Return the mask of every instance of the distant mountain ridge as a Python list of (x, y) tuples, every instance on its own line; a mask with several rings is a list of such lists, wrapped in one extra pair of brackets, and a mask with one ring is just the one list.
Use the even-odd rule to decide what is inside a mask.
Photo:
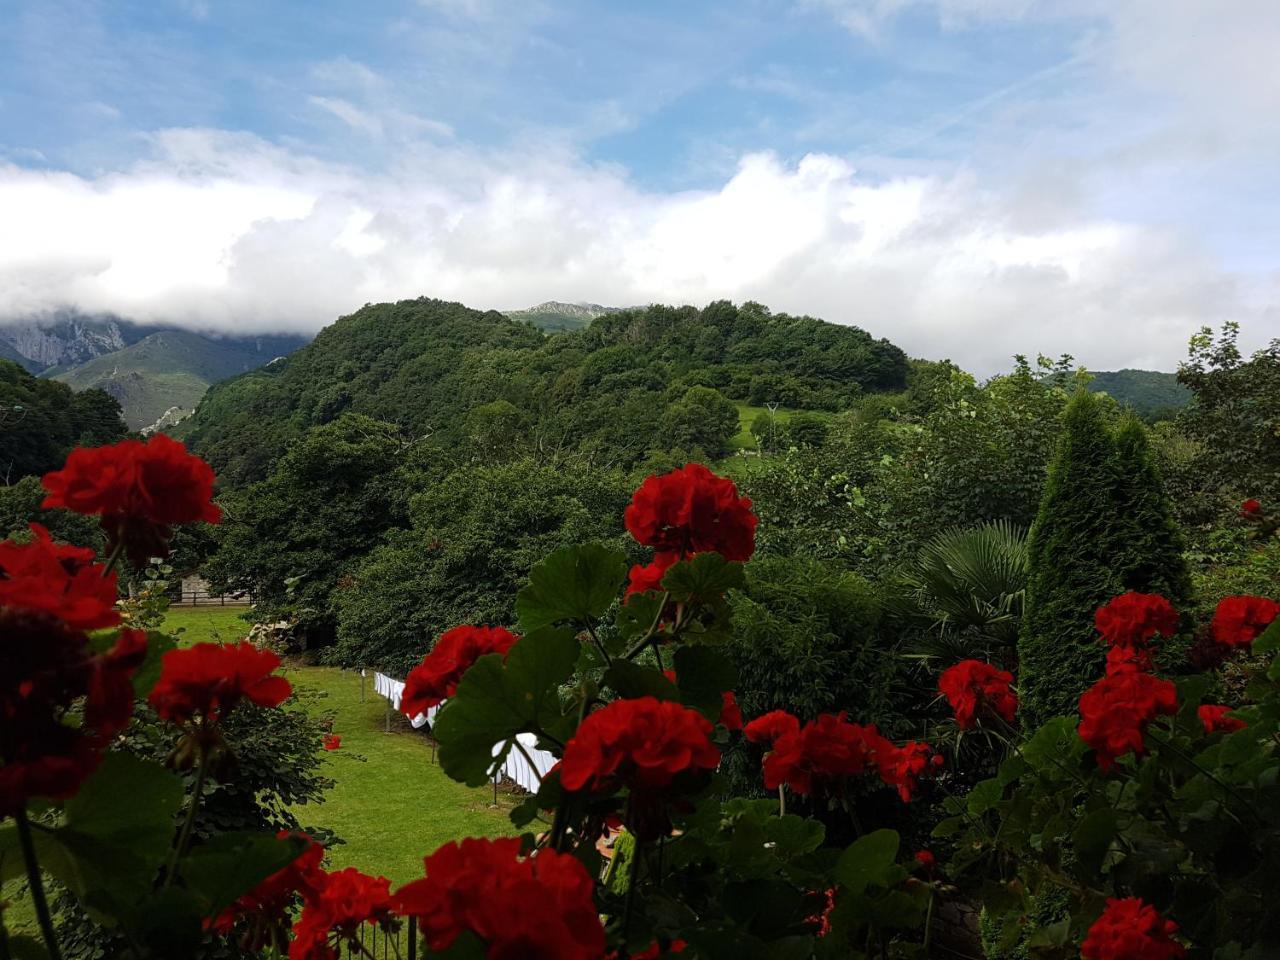
[(625, 308), (604, 306), (592, 303), (570, 303), (552, 300), (544, 302), (535, 306), (520, 310), (505, 311), (504, 315), (515, 321), (527, 321), (547, 332), (558, 332), (586, 328), (595, 318), (608, 314), (619, 312)]
[(53, 315), (0, 324), (0, 358), (12, 360), (41, 377), (63, 381), (77, 391), (99, 387), (120, 402), (126, 422), (132, 430), (153, 427), (163, 416), (167, 423), (189, 414), (212, 383), (254, 369), (305, 344), (309, 338), (295, 335), (218, 336), (166, 326), (147, 326), (109, 315), (89, 315), (66, 311)]
[(1177, 374), (1128, 368), (1115, 371), (1091, 372), (1094, 378), (1088, 387), (1095, 392), (1105, 392), (1123, 405), (1132, 407), (1135, 412), (1144, 417), (1170, 417), (1186, 406), (1191, 401), (1191, 392), (1177, 381)]

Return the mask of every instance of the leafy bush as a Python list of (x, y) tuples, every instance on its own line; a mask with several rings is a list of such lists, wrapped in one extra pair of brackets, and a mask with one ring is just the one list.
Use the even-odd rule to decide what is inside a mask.
[[(737, 698), (745, 714), (752, 717), (779, 708), (803, 717), (845, 709), (892, 732), (903, 727), (897, 699), (905, 668), (880, 631), (882, 615), (876, 593), (864, 579), (831, 563), (799, 557), (759, 557), (747, 565), (744, 588), (732, 595), (734, 634), (726, 650), (738, 672)], [(725, 765), (734, 795), (751, 795), (759, 793), (759, 750), (741, 743), (726, 755)]]
[(338, 640), (324, 656), (331, 663), (374, 666), (402, 674), (419, 660), (439, 634), (458, 623), (508, 624), (514, 620), (514, 594), (536, 561), (565, 543), (589, 540), (620, 543), (622, 509), (630, 487), (620, 474), (602, 471), (564, 470), (522, 462), (507, 465), (463, 468), (410, 499), (410, 529), (395, 532), (352, 571), (350, 580), (332, 594), (338, 620)]

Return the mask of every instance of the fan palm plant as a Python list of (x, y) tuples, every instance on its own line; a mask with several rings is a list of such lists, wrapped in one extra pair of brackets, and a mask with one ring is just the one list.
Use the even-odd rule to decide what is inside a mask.
[(1026, 530), (1002, 519), (971, 528), (956, 528), (937, 535), (920, 549), (915, 564), (904, 573), (902, 592), (896, 604), (897, 612), (921, 628), (909, 651), (910, 655), (952, 663), (972, 656), (1012, 665), (1028, 576)]

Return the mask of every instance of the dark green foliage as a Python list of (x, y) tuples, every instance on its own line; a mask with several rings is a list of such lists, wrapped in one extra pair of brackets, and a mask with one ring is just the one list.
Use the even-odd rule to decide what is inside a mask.
[(785, 432), (787, 440), (794, 445), (815, 447), (820, 446), (826, 441), (828, 433), (828, 423), (821, 415), (807, 412), (800, 412), (791, 416), (786, 423)]
[(1100, 674), (1105, 653), (1092, 624), (1095, 608), (1123, 591), (1113, 571), (1113, 531), (1117, 522), (1111, 510), (1115, 444), (1094, 394), (1077, 392), (1066, 409), (1062, 441), (1050, 470), (1039, 514), (1029, 536), (1029, 574), (1026, 607), (1018, 648), (1021, 704), (1026, 723), (1033, 725), (1055, 715), (1072, 713), (1079, 693)]
[(221, 546), (202, 571), (216, 590), (251, 592), (257, 601), (259, 618), (296, 617), (310, 641), (320, 643), (332, 638), (335, 621), (330, 594), (389, 528), (405, 523), (405, 502), (408, 492), (398, 471), (404, 460), (404, 444), (394, 426), (349, 413), (330, 424), (315, 429), (290, 449), (268, 479), (223, 499), (227, 515), (217, 529)]
[(1241, 500), (1250, 497), (1274, 504), (1280, 501), (1280, 340), (1275, 340), (1245, 360), (1237, 347), (1238, 325), (1227, 323), (1216, 340), (1207, 327), (1191, 340), (1189, 360), (1179, 369), (1178, 380), (1192, 391), (1193, 400), (1177, 421), (1184, 434), (1201, 444), (1196, 466), (1201, 488), (1214, 494), (1224, 506), (1234, 509)]
[(1123, 588), (1162, 594), (1182, 611), (1191, 596), (1190, 574), (1183, 557), (1184, 545), (1182, 535), (1172, 515), (1172, 507), (1148, 443), (1146, 430), (1138, 420), (1129, 417), (1116, 432), (1114, 492), (1115, 553), (1114, 572)]
[[(528, 448), (544, 461), (581, 453), (590, 462), (634, 466), (652, 449), (699, 448), (714, 456), (732, 434), (726, 405), (695, 389), (713, 389), (733, 401), (756, 395), (796, 408), (841, 409), (866, 391), (902, 388), (908, 364), (902, 350), (857, 328), (824, 323), (812, 318), (773, 314), (758, 304), (713, 303), (703, 310), (657, 306), (605, 314), (584, 329), (547, 336), (530, 325), (444, 301), (421, 299), (366, 307), (323, 330), (314, 342), (281, 362), (214, 386), (184, 431), (225, 480), (237, 483), (263, 478), (291, 440), (349, 410), (395, 423), (453, 460), (474, 433), (468, 415), (473, 409), (504, 400), (527, 418), (518, 426)], [(694, 423), (688, 407), (711, 405), (712, 424)]]
[(26, 476), (36, 476), (61, 467), (71, 449), (78, 445), (97, 445), (122, 439), (126, 431), (117, 401), (100, 389), (74, 393), (64, 384), (37, 378), (15, 363), (0, 360), (0, 482), (12, 483)]
[(1131, 419), (1113, 436), (1096, 395), (1078, 390), (1066, 410), (1064, 432), (1029, 541), (1030, 572), (1025, 613), (1018, 646), (1022, 708), (1029, 724), (1074, 711), (1078, 695), (1100, 675), (1105, 652), (1092, 623), (1096, 608), (1127, 590), (1162, 593), (1177, 607), (1185, 609), (1190, 590), (1178, 534), (1162, 484), (1147, 447), (1142, 425)]
[(61, 509), (43, 510), (40, 506), (46, 494), (38, 476), (28, 476), (8, 486), (0, 486), (0, 539), (25, 535), (29, 524), (33, 522), (44, 525), (55, 540), (93, 548), (101, 553), (105, 542), (96, 518), (85, 516)]
[[(284, 829), (304, 829), (323, 843), (341, 842), (324, 830), (299, 822), (293, 807), (320, 803), (331, 782), (320, 774), (322, 729), (303, 709), (262, 709), (244, 703), (230, 715), (223, 729), (233, 757), (222, 776), (213, 778), (206, 787), (194, 829), (198, 844), (233, 831), (266, 831), (269, 835)], [(121, 956), (127, 945), (87, 917), (69, 894), (60, 893), (54, 906), (59, 917), (58, 935), (65, 957), (79, 959)], [(140, 703), (127, 730), (113, 749), (161, 764), (177, 742), (181, 732), (171, 724), (161, 723), (147, 705)], [(194, 955), (206, 959), (251, 956), (222, 940), (209, 940)], [(186, 791), (190, 792), (192, 773), (187, 773)]]
[(514, 620), (514, 602), (532, 567), (564, 544), (595, 542), (622, 547), (622, 513), (633, 489), (625, 477), (614, 472), (544, 467), (527, 461), (498, 466), (465, 468), (411, 498), (411, 529), (395, 531), (358, 566), (348, 584), (332, 594), (338, 614), (338, 641), (326, 657), (335, 664), (374, 666), (402, 674), (421, 659), (441, 632), (462, 623), (511, 624)]
[[(880, 632), (881, 610), (874, 588), (864, 579), (833, 564), (801, 557), (757, 557), (746, 566), (746, 588), (732, 595), (733, 636), (726, 650), (740, 673), (735, 695), (748, 720), (774, 709), (785, 709), (806, 720), (826, 711), (848, 710), (854, 721), (877, 724), (890, 731), (902, 723), (894, 699), (906, 664), (888, 649)], [(724, 769), (728, 771), (736, 794), (754, 795), (760, 791), (759, 750), (740, 744), (727, 753)]]
[(709, 387), (696, 386), (688, 389), (680, 401), (668, 407), (662, 419), (662, 426), (666, 445), (672, 448), (703, 451), (706, 457), (719, 459), (730, 451), (730, 440), (739, 430), (739, 415), (736, 407), (717, 390)]

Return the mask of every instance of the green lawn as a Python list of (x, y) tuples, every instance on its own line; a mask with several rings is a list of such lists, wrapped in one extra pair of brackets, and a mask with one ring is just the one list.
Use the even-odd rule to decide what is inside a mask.
[[(333, 731), (342, 737), (341, 749), (324, 755), (325, 773), (336, 782), (323, 803), (299, 808), (296, 813), (303, 825), (332, 828), (346, 843), (330, 848), (329, 867), (356, 866), (367, 872), (385, 875), (396, 885), (422, 876), (422, 857), (449, 840), (469, 836), (492, 836), (514, 832), (507, 815), (513, 803), (510, 795), (500, 791), (498, 808), (492, 807), (492, 789), (470, 789), (449, 780), (431, 760), (430, 742), (398, 715), (392, 716), (392, 734), (385, 733), (385, 701), (372, 692), (372, 677), (367, 680), (365, 703), (360, 700), (361, 681), (357, 673), (325, 667), (290, 665), (284, 670), (309, 710), (333, 715)], [(249, 627), (239, 617), (244, 607), (173, 608), (168, 615), (163, 629), (177, 634), (183, 645), (204, 641), (229, 642), (243, 636)], [(4, 899), (12, 899), (4, 918), (10, 932), (36, 933), (32, 908), (13, 883), (4, 887)]]
[[(296, 813), (303, 826), (322, 826), (335, 831), (346, 843), (332, 847), (329, 860), (334, 868), (354, 866), (401, 883), (422, 875), (422, 857), (449, 840), (467, 836), (491, 836), (514, 832), (507, 815), (512, 805), (509, 794), (499, 793), (499, 807), (494, 809), (492, 789), (468, 789), (447, 778), (432, 760), (431, 744), (401, 716), (392, 714), (392, 733), (385, 733), (386, 701), (372, 692), (372, 677), (366, 680), (366, 700), (360, 701), (361, 682), (358, 673), (331, 668), (291, 664), (284, 669), (307, 709), (334, 716), (333, 731), (343, 739), (341, 749), (324, 755), (325, 773), (336, 782), (321, 805), (297, 808)], [(171, 609), (164, 626), (185, 644), (208, 640), (225, 642), (243, 635), (247, 627), (239, 617), (245, 608), (200, 607)]]

